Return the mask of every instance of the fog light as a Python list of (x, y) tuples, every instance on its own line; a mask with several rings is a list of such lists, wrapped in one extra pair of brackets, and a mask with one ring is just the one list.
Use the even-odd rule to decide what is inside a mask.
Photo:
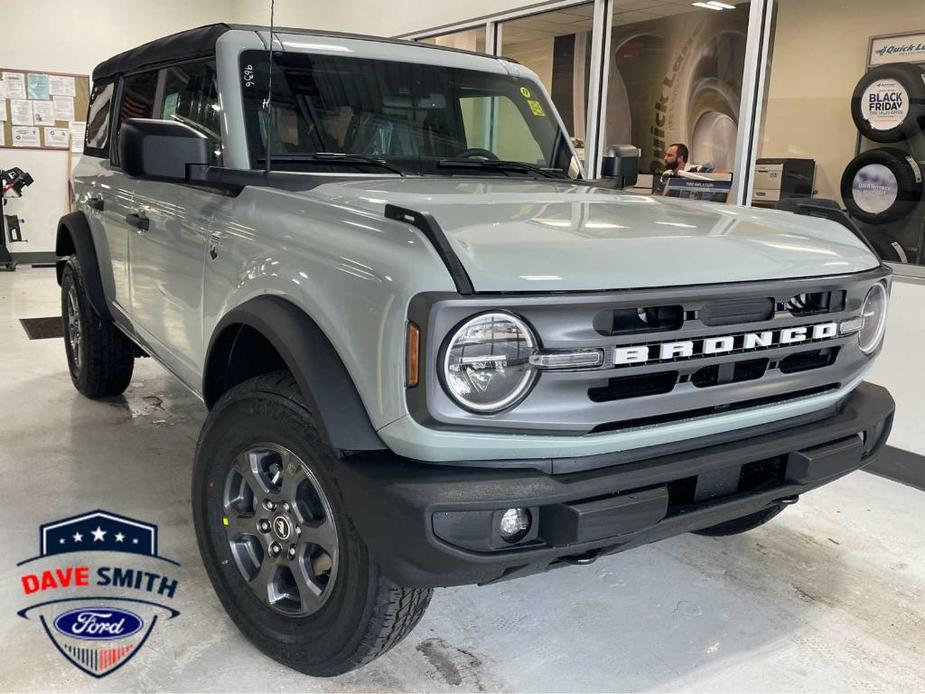
[(531, 522), (531, 516), (529, 510), (522, 508), (513, 508), (505, 511), (502, 516), (499, 525), (499, 533), (506, 542), (515, 543), (522, 539), (527, 533), (530, 528)]

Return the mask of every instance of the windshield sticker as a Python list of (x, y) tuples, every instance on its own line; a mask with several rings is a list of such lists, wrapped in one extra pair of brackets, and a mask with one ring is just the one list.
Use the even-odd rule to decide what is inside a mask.
[(520, 92), (524, 98), (529, 99), (530, 99), (532, 95), (530, 90), (526, 87), (520, 87)]
[(539, 101), (535, 100), (528, 100), (527, 102), (533, 115), (539, 117), (545, 117), (545, 112), (542, 106)]

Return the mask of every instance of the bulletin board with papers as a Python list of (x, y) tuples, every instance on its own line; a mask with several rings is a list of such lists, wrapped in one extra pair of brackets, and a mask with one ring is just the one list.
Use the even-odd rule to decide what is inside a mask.
[(83, 151), (86, 115), (89, 101), (89, 79), (87, 75), (0, 68), (0, 148), (34, 149), (67, 151), (69, 145), (72, 152), (79, 153)]

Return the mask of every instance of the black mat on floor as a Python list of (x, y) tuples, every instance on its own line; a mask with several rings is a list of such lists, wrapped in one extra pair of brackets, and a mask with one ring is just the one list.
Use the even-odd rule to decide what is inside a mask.
[(61, 316), (45, 317), (20, 319), (21, 324), (30, 340), (54, 338), (58, 338), (63, 337), (64, 333), (63, 321)]
[(865, 469), (868, 471), (889, 479), (903, 483), (921, 490), (925, 491), (925, 456), (900, 449), (890, 446), (886, 446), (879, 456), (877, 460)]

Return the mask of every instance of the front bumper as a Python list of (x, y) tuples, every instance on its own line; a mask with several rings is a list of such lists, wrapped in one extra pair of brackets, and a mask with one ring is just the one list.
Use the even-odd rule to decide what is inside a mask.
[[(401, 585), (420, 587), (484, 583), (526, 575), (562, 565), (588, 562), (600, 556), (714, 525), (785, 503), (792, 498), (870, 463), (883, 446), (889, 434), (895, 405), (887, 390), (864, 382), (841, 401), (832, 416), (749, 438), (570, 474), (553, 475), (535, 470), (445, 466), (416, 462), (388, 453), (355, 454), (339, 466), (338, 481), (354, 523), (387, 574)], [(533, 522), (524, 540), (508, 546), (495, 530), (500, 513), (513, 507), (529, 508)]]

